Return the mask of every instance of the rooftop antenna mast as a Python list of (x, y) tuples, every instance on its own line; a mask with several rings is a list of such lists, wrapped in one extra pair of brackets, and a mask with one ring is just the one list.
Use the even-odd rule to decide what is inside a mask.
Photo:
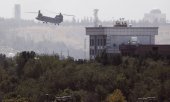
[(94, 27), (98, 27), (98, 21), (99, 23), (98, 14), (99, 9), (94, 9)]

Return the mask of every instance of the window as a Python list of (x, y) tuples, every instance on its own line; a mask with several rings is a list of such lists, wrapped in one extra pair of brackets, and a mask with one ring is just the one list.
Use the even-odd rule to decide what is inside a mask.
[(90, 46), (94, 46), (94, 39), (90, 39)]
[(100, 39), (98, 39), (97, 42), (98, 46), (100, 46)]
[(103, 46), (103, 39), (100, 40), (100, 45)]
[(92, 49), (90, 49), (90, 55), (94, 55), (94, 50)]
[(103, 39), (103, 46), (106, 46), (106, 39)]
[(114, 42), (113, 47), (116, 47), (116, 44)]

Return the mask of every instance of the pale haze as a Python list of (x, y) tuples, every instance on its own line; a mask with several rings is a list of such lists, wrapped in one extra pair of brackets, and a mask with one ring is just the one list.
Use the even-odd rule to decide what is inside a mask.
[(41, 10), (47, 15), (51, 16), (55, 16), (55, 14), (48, 13), (47, 11), (60, 12), (70, 14), (72, 14), (76, 16), (76, 18), (80, 19), (84, 17), (92, 17), (93, 15), (93, 9), (97, 8), (98, 10), (99, 8), (99, 18), (102, 20), (108, 20), (117, 19), (121, 17), (123, 17), (127, 19), (135, 20), (139, 20), (143, 18), (144, 14), (144, 13), (148, 13), (153, 9), (159, 9), (164, 13), (166, 13), (168, 21), (170, 18), (170, 0), (0, 0), (1, 1), (0, 6), (0, 17), (11, 18), (13, 17), (14, 11), (14, 6), (15, 4), (19, 4), (21, 5), (22, 13), (22, 18), (25, 19), (35, 19), (33, 18), (37, 15), (33, 14), (27, 14), (23, 12), (29, 12)]

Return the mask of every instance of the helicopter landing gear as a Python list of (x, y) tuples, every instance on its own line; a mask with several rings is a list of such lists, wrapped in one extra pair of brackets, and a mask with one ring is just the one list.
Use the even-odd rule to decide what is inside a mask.
[(59, 27), (59, 23), (56, 23), (55, 23), (55, 26), (57, 24)]

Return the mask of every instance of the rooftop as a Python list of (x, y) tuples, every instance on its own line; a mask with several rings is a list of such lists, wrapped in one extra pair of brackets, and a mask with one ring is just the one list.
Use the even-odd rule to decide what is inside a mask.
[(149, 13), (156, 14), (161, 14), (161, 10), (159, 9), (154, 9)]

